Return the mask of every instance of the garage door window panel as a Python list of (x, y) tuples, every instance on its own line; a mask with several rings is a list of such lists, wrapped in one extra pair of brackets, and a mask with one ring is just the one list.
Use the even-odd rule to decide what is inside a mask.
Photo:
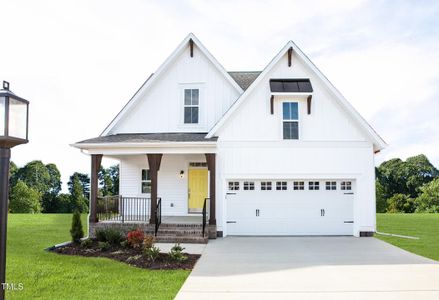
[(240, 186), (238, 181), (231, 181), (233, 182), (228, 182), (228, 187), (229, 191), (235, 191), (239, 190)]
[(243, 190), (253, 190), (255, 189), (254, 182), (245, 181), (243, 185)]
[(337, 185), (336, 181), (326, 181), (325, 186), (326, 184), (326, 190), (335, 190), (337, 189)]
[(261, 182), (261, 190), (265, 191), (272, 190), (272, 182)]
[(276, 190), (287, 190), (287, 182), (285, 181), (280, 181), (276, 182)]
[(318, 190), (320, 189), (319, 182), (317, 181), (310, 181), (308, 184), (308, 189), (311, 190)]
[(341, 190), (352, 190), (352, 182), (350, 181), (342, 181), (341, 184)]
[(304, 182), (302, 181), (294, 181), (293, 184), (293, 190), (304, 190)]

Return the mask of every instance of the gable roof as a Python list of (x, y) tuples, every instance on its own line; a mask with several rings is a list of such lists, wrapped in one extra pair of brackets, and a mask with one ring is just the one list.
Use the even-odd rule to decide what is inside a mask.
[(179, 55), (186, 50), (191, 39), (194, 44), (207, 58), (225, 78), (241, 95), (243, 93), (243, 89), (241, 87), (231, 76), (224, 68), (210, 53), (198, 39), (193, 33), (190, 33), (180, 44), (165, 61), (158, 69), (157, 71), (150, 76), (122, 109), (111, 122), (104, 130), (101, 134), (101, 136), (109, 135), (108, 134), (114, 127), (135, 104), (141, 99), (141, 95), (153, 84), (154, 84), (161, 74), (165, 72), (171, 66), (171, 62)]
[(244, 91), (252, 84), (261, 73), (261, 71), (232, 71), (227, 73), (229, 73), (229, 74), (238, 84)]
[(234, 113), (237, 109), (248, 97), (254, 89), (262, 80), (265, 76), (278, 62), (286, 53), (291, 47), (297, 55), (317, 76), (334, 96), (339, 103), (347, 112), (358, 125), (364, 131), (374, 144), (374, 150), (379, 151), (386, 147), (387, 144), (367, 122), (344, 97), (326, 77), (312, 62), (293, 41), (289, 41), (264, 69), (259, 75), (232, 105), (221, 118), (213, 127), (206, 136), (206, 138), (212, 138), (217, 132)]

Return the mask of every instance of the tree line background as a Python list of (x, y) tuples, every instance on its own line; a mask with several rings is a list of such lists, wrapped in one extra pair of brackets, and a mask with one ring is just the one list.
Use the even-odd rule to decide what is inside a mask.
[[(71, 175), (67, 184), (69, 193), (61, 193), (61, 174), (55, 164), (44, 164), (40, 161), (36, 160), (30, 162), (20, 169), (12, 161), (10, 167), (10, 202), (9, 206), (12, 213), (70, 213), (76, 210), (83, 212), (88, 212), (89, 202), (90, 179), (88, 174), (76, 172)], [(377, 212), (399, 213), (432, 212), (439, 213), (439, 170), (433, 166), (425, 155), (421, 154), (403, 160), (396, 158), (386, 161), (376, 168), (376, 201)], [(102, 196), (119, 195), (119, 166), (115, 165), (108, 168), (101, 167), (99, 174), (99, 194)]]
[(383, 212), (396, 213), (400, 212), (405, 213), (424, 212), (439, 213), (439, 172), (437, 168), (433, 166), (425, 155), (421, 154), (416, 156), (410, 157), (404, 161), (398, 158), (391, 159), (382, 163), (376, 170), (376, 188), (377, 212)]
[[(83, 213), (88, 212), (90, 187), (90, 178), (88, 174), (76, 172), (70, 176), (67, 184), (68, 188), (68, 193), (62, 193), (62, 185), (60, 172), (55, 164), (45, 164), (38, 160), (34, 160), (19, 169), (14, 162), (10, 162), (10, 179), (9, 210), (13, 213), (70, 213), (76, 210)], [(119, 165), (115, 165), (108, 168), (101, 167), (98, 175), (99, 181), (99, 190), (100, 196), (118, 195), (119, 191)]]

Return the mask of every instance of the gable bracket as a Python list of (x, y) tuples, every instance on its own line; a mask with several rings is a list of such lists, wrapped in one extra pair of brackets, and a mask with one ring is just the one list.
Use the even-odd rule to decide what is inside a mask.
[(292, 53), (293, 49), (291, 46), (288, 50), (288, 67), (291, 67), (292, 63)]
[(192, 39), (189, 40), (190, 52), (190, 57), (193, 57), (193, 51), (194, 43)]
[(307, 114), (310, 115), (311, 113), (312, 96), (313, 95), (309, 95), (307, 98)]
[(270, 100), (270, 113), (273, 114), (274, 114), (274, 95), (271, 95)]

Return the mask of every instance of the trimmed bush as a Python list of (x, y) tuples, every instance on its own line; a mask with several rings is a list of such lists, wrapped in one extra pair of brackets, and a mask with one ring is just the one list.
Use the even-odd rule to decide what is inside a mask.
[(142, 246), (144, 239), (144, 233), (139, 227), (137, 230), (131, 231), (127, 234), (127, 240), (129, 245), (134, 248), (139, 248)]
[(90, 248), (92, 245), (93, 241), (90, 239), (86, 239), (82, 241), (81, 242), (81, 247), (84, 248)]
[(85, 237), (84, 236), (84, 233), (81, 220), (81, 215), (79, 211), (75, 211), (73, 215), (72, 222), (72, 226), (70, 232), (72, 239), (73, 242), (76, 243), (80, 243), (81, 238)]
[(96, 237), (97, 240), (103, 242), (107, 242), (111, 244), (112, 245), (118, 245), (125, 239), (123, 235), (119, 230), (111, 228), (105, 228), (101, 229), (96, 229), (95, 233)]
[(107, 242), (99, 242), (98, 244), (98, 248), (102, 251), (106, 251), (109, 250), (111, 245)]

